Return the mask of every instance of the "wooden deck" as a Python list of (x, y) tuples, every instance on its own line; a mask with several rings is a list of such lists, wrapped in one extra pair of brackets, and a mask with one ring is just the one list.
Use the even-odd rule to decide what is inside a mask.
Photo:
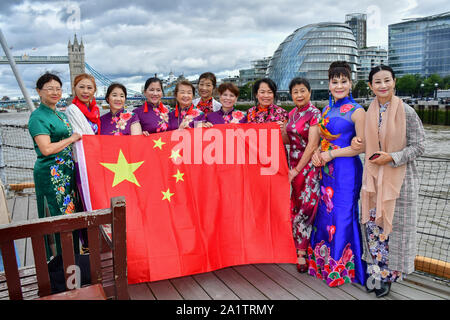
[[(206, 273), (160, 281), (130, 285), (129, 290), (131, 299), (136, 300), (272, 300), (378, 300), (373, 293), (369, 295), (362, 286), (355, 284), (349, 284), (334, 288), (330, 288), (320, 281), (306, 274), (299, 274), (294, 264), (256, 264), (230, 267)], [(429, 277), (413, 273), (404, 281), (392, 284), (391, 293), (383, 300), (450, 300), (450, 285), (436, 281)], [(8, 205), (13, 221), (18, 221), (37, 218), (37, 213), (35, 197), (32, 195), (8, 199)], [(22, 266), (29, 266), (34, 264), (33, 256), (30, 239), (23, 239), (15, 242)]]

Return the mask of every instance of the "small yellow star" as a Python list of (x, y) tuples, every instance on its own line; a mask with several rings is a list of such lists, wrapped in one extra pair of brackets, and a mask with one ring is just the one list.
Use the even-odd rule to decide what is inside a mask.
[(178, 169), (177, 172), (178, 173), (172, 176), (172, 177), (176, 178), (176, 182), (181, 181), (179, 180), (184, 181), (183, 177), (184, 175), (184, 173), (181, 173)]
[(181, 158), (181, 157), (180, 153), (179, 155), (180, 149), (176, 150), (172, 150), (171, 156), (168, 158), (174, 159), (175, 162), (178, 159), (176, 158)]
[(175, 194), (174, 193), (170, 193), (170, 189), (168, 187), (168, 190), (166, 192), (162, 191), (163, 196), (162, 200), (168, 200), (169, 202), (171, 201), (171, 197)]
[(161, 151), (162, 149), (162, 145), (167, 144), (160, 139), (162, 139), (161, 137), (157, 140), (153, 140), (153, 141), (155, 144), (153, 148), (154, 148), (158, 147)]

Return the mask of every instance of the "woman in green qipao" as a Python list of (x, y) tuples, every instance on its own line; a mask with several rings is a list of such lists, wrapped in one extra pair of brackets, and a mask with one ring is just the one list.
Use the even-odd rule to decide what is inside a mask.
[[(62, 97), (62, 83), (58, 76), (47, 72), (39, 78), (36, 84), (36, 90), (40, 97), (41, 101), (39, 108), (32, 112), (28, 124), (29, 131), (34, 143), (34, 147), (37, 154), (37, 158), (34, 168), (34, 178), (39, 219), (49, 216), (56, 216), (76, 212), (77, 199), (75, 189), (76, 185), (72, 155), (72, 143), (81, 139), (81, 134), (73, 133), (72, 128), (64, 114), (56, 110), (56, 104)], [(55, 247), (49, 245), (47, 236), (45, 240), (47, 255), (47, 259), (61, 253), (59, 234), (55, 234)], [(77, 254), (79, 250), (78, 239), (78, 232), (74, 232), (74, 248)]]

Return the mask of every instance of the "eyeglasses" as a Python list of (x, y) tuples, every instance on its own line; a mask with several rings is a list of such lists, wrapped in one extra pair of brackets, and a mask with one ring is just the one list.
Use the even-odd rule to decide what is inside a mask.
[(43, 88), (40, 90), (44, 90), (48, 92), (58, 92), (56, 93), (62, 92), (62, 88), (46, 87), (48, 88)]

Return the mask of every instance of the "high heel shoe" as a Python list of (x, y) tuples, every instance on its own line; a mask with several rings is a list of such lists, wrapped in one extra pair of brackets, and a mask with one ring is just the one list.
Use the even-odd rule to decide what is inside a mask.
[(381, 282), (381, 288), (379, 289), (375, 289), (375, 293), (377, 298), (380, 298), (385, 296), (389, 294), (390, 293), (391, 283), (392, 282)]
[(305, 253), (303, 256), (302, 254), (302, 256), (305, 261), (305, 263), (301, 264), (297, 263), (296, 268), (297, 266), (297, 271), (300, 273), (306, 273), (308, 270), (308, 259)]

